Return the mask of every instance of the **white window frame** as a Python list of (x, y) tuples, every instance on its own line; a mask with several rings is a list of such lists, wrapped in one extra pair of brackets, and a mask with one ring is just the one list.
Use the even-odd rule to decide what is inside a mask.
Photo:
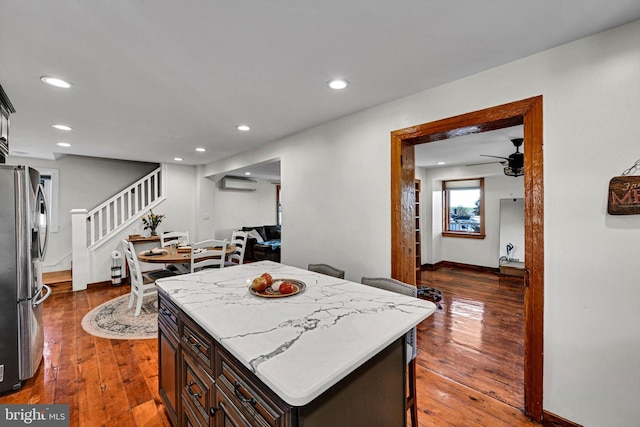
[[(484, 177), (479, 178), (474, 178), (451, 180), (444, 180), (442, 184), (443, 204), (443, 228), (442, 235), (445, 237), (471, 238), (478, 239), (483, 239), (486, 237), (485, 232), (485, 224), (486, 222), (484, 204), (485, 206), (484, 181)], [(480, 208), (480, 230), (476, 232), (462, 231), (457, 231), (449, 230), (450, 206), (450, 198), (449, 191), (453, 191), (463, 189), (471, 189), (469, 188), (479, 189), (480, 197), (479, 210)]]

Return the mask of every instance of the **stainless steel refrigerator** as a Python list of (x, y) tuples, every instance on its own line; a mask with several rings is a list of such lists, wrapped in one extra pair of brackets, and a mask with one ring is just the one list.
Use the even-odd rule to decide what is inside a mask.
[(20, 388), (22, 381), (32, 377), (38, 369), (43, 356), (44, 338), (42, 311), (42, 304), (49, 296), (51, 292), (50, 288), (42, 283), (41, 265), (46, 251), (48, 236), (48, 217), (46, 199), (38, 171), (25, 166), (15, 166), (0, 164), (0, 393)]

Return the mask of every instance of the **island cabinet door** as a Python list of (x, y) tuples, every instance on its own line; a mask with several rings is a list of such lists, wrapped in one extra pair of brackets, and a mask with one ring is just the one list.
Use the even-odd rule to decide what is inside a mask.
[(168, 332), (165, 325), (160, 320), (159, 325), (159, 393), (167, 410), (167, 414), (173, 426), (177, 426), (178, 403), (177, 399), (179, 395), (177, 370), (178, 352), (178, 342), (172, 333)]
[(177, 421), (179, 410), (179, 386), (178, 375), (179, 371), (178, 366), (178, 351), (179, 347), (178, 334), (178, 309), (171, 303), (160, 295), (159, 300), (159, 314), (158, 318), (159, 334), (159, 393), (166, 408), (167, 414), (174, 427), (178, 425)]

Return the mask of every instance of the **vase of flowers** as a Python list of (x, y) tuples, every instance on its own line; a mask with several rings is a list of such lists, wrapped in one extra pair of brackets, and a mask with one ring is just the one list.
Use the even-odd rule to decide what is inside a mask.
[(144, 225), (144, 230), (150, 229), (151, 236), (156, 236), (157, 234), (156, 230), (160, 223), (164, 219), (165, 215), (154, 214), (151, 209), (148, 215), (142, 217), (142, 221)]

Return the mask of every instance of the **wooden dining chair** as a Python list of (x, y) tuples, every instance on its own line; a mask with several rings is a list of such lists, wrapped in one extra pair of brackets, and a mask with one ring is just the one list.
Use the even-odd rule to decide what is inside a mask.
[(345, 275), (345, 271), (331, 266), (327, 264), (308, 264), (308, 270), (311, 271), (331, 276), (342, 279), (344, 279)]
[(225, 264), (226, 267), (232, 266), (239, 265), (243, 264), (244, 258), (248, 237), (248, 233), (243, 231), (233, 231), (231, 239), (231, 244), (235, 245), (235, 250), (229, 255)]
[[(415, 361), (417, 354), (417, 328), (413, 327), (406, 335), (407, 354), (408, 376), (408, 389), (406, 404), (408, 410), (410, 410), (411, 426), (418, 427), (417, 416), (416, 371)], [(417, 289), (416, 287), (391, 278), (374, 278), (362, 277), (361, 283), (366, 285), (417, 298)]]
[(226, 240), (218, 240), (211, 239), (191, 244), (191, 273), (207, 268), (222, 268), (225, 266), (226, 252), (228, 241)]
[(142, 273), (134, 247), (133, 243), (127, 240), (122, 240), (125, 257), (129, 270), (131, 288), (128, 309), (133, 306), (134, 301), (136, 301), (136, 307), (134, 315), (139, 316), (141, 309), (144, 296), (156, 295), (157, 293), (155, 282), (159, 278), (175, 276), (177, 274), (168, 270), (160, 270)]

